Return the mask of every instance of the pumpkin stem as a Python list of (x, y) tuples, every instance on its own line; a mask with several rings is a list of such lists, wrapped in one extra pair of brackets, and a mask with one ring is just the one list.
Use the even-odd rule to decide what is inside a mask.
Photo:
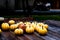
[(43, 30), (43, 25), (42, 28)]

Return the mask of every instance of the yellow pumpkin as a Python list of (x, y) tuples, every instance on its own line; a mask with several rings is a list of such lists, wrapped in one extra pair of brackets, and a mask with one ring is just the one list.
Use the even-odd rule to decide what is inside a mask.
[(48, 29), (48, 25), (46, 24), (44, 24), (43, 27), (46, 27), (44, 28)]
[(23, 29), (22, 29), (18, 28), (20, 29), (15, 29), (14, 33), (18, 35), (24, 34), (23, 33)]
[(17, 28), (19, 26), (16, 24), (12, 24), (11, 26), (10, 24), (10, 29), (13, 30)]
[(7, 23), (11, 24), (15, 24), (15, 21), (13, 20), (9, 20), (9, 22)]
[(0, 33), (1, 35), (2, 31), (0, 28)]
[(31, 23), (34, 24), (36, 25), (38, 23), (35, 21)]
[(9, 28), (9, 24), (7, 23), (2, 23), (1, 28), (4, 30), (8, 30)]
[(41, 27), (38, 29), (38, 33), (42, 35), (48, 34), (46, 33), (48, 32), (46, 28), (42, 27)]
[(32, 23), (30, 22), (24, 22), (24, 24), (29, 25)]
[(20, 23), (19, 21), (19, 24), (23, 24), (22, 20)]
[(32, 27), (27, 27), (26, 30), (27, 33), (33, 33), (34, 32), (34, 28)]
[(35, 30), (36, 24), (32, 23), (31, 26), (31, 28), (32, 26)]
[(41, 27), (38, 25), (36, 25), (35, 29), (38, 33), (38, 29)]
[(37, 23), (37, 25), (42, 26), (45, 24), (43, 23)]

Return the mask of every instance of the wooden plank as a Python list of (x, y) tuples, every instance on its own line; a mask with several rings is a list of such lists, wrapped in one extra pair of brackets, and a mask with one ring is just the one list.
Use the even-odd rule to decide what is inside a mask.
[[(60, 29), (60, 28), (57, 28), (57, 27), (51, 27), (51, 26), (49, 26), (48, 35), (51, 36), (52, 38), (55, 38), (56, 40), (59, 40), (60, 39), (60, 34), (59, 34), (57, 29)], [(54, 30), (55, 29), (55, 30)], [(53, 30), (54, 30), (54, 31)]]
[(60, 40), (60, 35), (57, 33), (50, 31), (49, 31), (48, 35), (53, 38), (57, 40)]
[(36, 31), (34, 34), (38, 36), (37, 37), (47, 40), (56, 40), (53, 38), (49, 37), (49, 35), (43, 36), (39, 35)]
[[(37, 33), (36, 32), (34, 34), (37, 35), (37, 37), (40, 37), (46, 40), (59, 40), (60, 39), (60, 34), (56, 32), (58, 30), (54, 31), (51, 28), (56, 29), (56, 28), (52, 27), (50, 28), (50, 25), (49, 28), (50, 30), (48, 31), (48, 34), (46, 36), (39, 36), (39, 34)], [(49, 36), (47, 37), (47, 36)], [(49, 38), (47, 39), (47, 38)]]
[(6, 38), (1, 35), (0, 36), (0, 40), (6, 40)]
[[(31, 40), (29, 38), (24, 36), (25, 35), (16, 35), (16, 37), (20, 40)], [(14, 35), (14, 34), (11, 30), (10, 32)]]
[(33, 40), (45, 40), (41, 38), (38, 38), (34, 33), (32, 34), (24, 34), (24, 36), (31, 38)]
[(60, 21), (51, 20), (47, 20), (44, 22), (48, 24), (56, 27), (56, 26), (59, 27), (60, 27)]
[[(24, 34), (16, 37), (19, 39), (22, 40), (44, 40), (42, 38), (38, 38), (35, 34), (34, 36), (34, 32), (33, 34)], [(11, 33), (13, 33), (12, 31)]]
[(6, 38), (3, 40), (18, 40), (13, 34), (12, 36), (10, 32), (3, 32), (2, 35), (2, 37)]
[(56, 26), (57, 27), (53, 26), (49, 26), (49, 28), (48, 29), (53, 31), (54, 32), (58, 33), (59, 35), (60, 33), (60, 31), (59, 33), (60, 29), (60, 28), (59, 28)]

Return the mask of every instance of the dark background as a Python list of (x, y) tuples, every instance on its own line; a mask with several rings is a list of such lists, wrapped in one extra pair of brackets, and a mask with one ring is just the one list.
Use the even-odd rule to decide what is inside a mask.
[[(27, 1), (28, 1), (28, 5), (33, 6), (35, 0), (4, 0), (0, 0), (0, 9), (7, 9), (5, 8), (12, 9), (23, 9), (23, 1), (26, 9), (27, 7)], [(52, 6), (51, 5), (51, 9), (60, 9), (60, 2), (59, 4), (60, 1), (58, 0), (42, 0), (44, 2), (50, 2)], [(40, 0), (40, 1), (41, 1), (41, 0)]]
[[(0, 16), (4, 15), (4, 17), (7, 17), (8, 18), (8, 17), (19, 17), (20, 18), (22, 16), (20, 12), (16, 13), (15, 12), (10, 12), (14, 10), (19, 9), (20, 10), (20, 9), (23, 9), (23, 7), (24, 5), (23, 5), (23, 1), (25, 5), (25, 9), (27, 7), (27, 0), (24, 1), (24, 0), (0, 0)], [(45, 20), (46, 19), (47, 20), (47, 19), (55, 19), (55, 20), (60, 20), (60, 15), (55, 15), (53, 16), (52, 14), (58, 14), (55, 12), (52, 13), (52, 12), (47, 12), (45, 13), (46, 12), (42, 13), (43, 16), (40, 15), (38, 16), (38, 15), (36, 16), (36, 15), (32, 16), (33, 18), (35, 18), (36, 20), (39, 19), (40, 20), (42, 19), (42, 20)], [(43, 2), (50, 2), (52, 4), (51, 9), (60, 9), (60, 0), (45, 0), (45, 1), (43, 0)], [(34, 3), (34, 0), (28, 0), (28, 2), (30, 6), (33, 6)], [(29, 16), (28, 14), (27, 15), (26, 14), (24, 16), (26, 15), (28, 17)], [(34, 14), (38, 14), (38, 13), (34, 13)], [(14, 14), (17, 14), (14, 16)], [(12, 15), (12, 16), (9, 16), (9, 15)], [(8, 9), (10, 10), (9, 12)], [(48, 16), (46, 16), (48, 14)], [(51, 15), (49, 15), (50, 13)], [(40, 11), (39, 14), (40, 14)], [(1, 10), (3, 10), (1, 11)], [(48, 13), (46, 14), (46, 13)], [(45, 14), (43, 15), (43, 14)], [(5, 11), (5, 12), (4, 12)], [(60, 13), (59, 14), (60, 14)], [(2, 14), (2, 15), (1, 14)], [(19, 15), (20, 14), (20, 15)], [(19, 16), (18, 15), (19, 15)], [(28, 16), (27, 15), (28, 15)], [(44, 16), (45, 15), (45, 16)], [(51, 15), (52, 15), (52, 16)]]
[[(30, 14), (39, 15), (39, 14), (42, 14), (43, 15), (44, 14), (44, 15), (47, 15), (47, 14), (50, 15), (50, 14), (58, 14), (59, 13), (60, 14), (60, 11), (57, 13), (53, 11), (53, 12), (48, 11), (48, 12), (44, 12), (43, 10), (42, 12), (32, 12), (32, 13), (30, 13), (31, 11), (30, 12), (28, 11), (28, 13), (25, 12), (25, 11), (22, 12), (22, 11), (16, 11), (16, 10), (21, 10), (21, 9), (24, 9), (25, 10), (25, 9), (29, 9), (30, 7), (32, 10), (33, 8), (31, 8), (31, 7), (33, 7), (34, 3), (36, 0), (0, 0), (0, 14), (2, 14), (2, 15), (0, 15), (1, 17), (2, 15), (8, 16), (8, 15), (19, 15), (19, 14), (21, 15), (22, 14), (24, 15), (25, 14), (26, 15), (27, 14), (29, 16)], [(50, 9), (60, 9), (60, 0), (39, 0), (43, 2), (50, 2), (51, 3), (51, 8)], [(24, 6), (26, 6), (24, 7)], [(25, 13), (26, 13), (26, 14)]]

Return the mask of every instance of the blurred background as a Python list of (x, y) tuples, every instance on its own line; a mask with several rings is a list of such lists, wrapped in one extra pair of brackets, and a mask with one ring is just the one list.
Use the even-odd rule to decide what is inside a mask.
[[(38, 17), (38, 19), (40, 19), (41, 20), (43, 18), (43, 20), (45, 20), (45, 18), (44, 17), (46, 17), (46, 19), (55, 19), (55, 20), (57, 19), (60, 20), (59, 15), (58, 13), (60, 13), (60, 0), (0, 0), (0, 12), (2, 15), (0, 15), (1, 17), (4, 14), (4, 17), (21, 17), (21, 15), (23, 13), (23, 15), (22, 16), (24, 16), (25, 13), (26, 13), (27, 10), (27, 14), (26, 17), (28, 17), (29, 15), (31, 16), (30, 14), (34, 14), (35, 16), (32, 17), (37, 18)], [(58, 15), (55, 15), (53, 16), (53, 14), (58, 14)], [(16, 14), (15, 16), (13, 16), (14, 14)], [(12, 16), (8, 16), (8, 15), (12, 15)], [(41, 18), (39, 18), (40, 16), (42, 16)], [(47, 14), (49, 15), (46, 17)], [(37, 10), (37, 11), (34, 11), (34, 10)], [(42, 14), (42, 15), (39, 15), (39, 14)], [(45, 16), (42, 16), (42, 15), (45, 15)], [(50, 14), (52, 14), (50, 15)], [(34, 11), (34, 12), (33, 11)], [(5, 12), (5, 13), (4, 13)], [(3, 13), (3, 14), (2, 13)], [(35, 14), (36, 14), (36, 15)], [(37, 15), (37, 16), (36, 16)], [(38, 15), (39, 15), (39, 16)], [(52, 15), (52, 16), (51, 15)], [(48, 17), (49, 16), (49, 17)], [(47, 17), (48, 17), (48, 18)], [(53, 17), (53, 18), (52, 18)]]
[(26, 9), (30, 8), (35, 9), (37, 8), (37, 10), (39, 6), (42, 6), (44, 9), (43, 5), (44, 6), (50, 8), (48, 7), (49, 5), (51, 10), (52, 9), (60, 9), (60, 0), (0, 0), (0, 9), (7, 9), (5, 8), (10, 9), (21, 9), (25, 8)]

